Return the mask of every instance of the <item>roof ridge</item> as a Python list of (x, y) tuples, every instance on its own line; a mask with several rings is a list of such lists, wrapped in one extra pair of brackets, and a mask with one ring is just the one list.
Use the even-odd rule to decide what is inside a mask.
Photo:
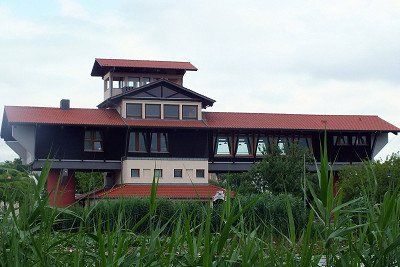
[(314, 116), (350, 116), (355, 117), (353, 116), (368, 117), (379, 117), (378, 115), (356, 114), (328, 114), (304, 113), (283, 113), (263, 112), (253, 112), (241, 111), (237, 112), (221, 111), (202, 111), (202, 113), (206, 113), (227, 114), (251, 114), (270, 115), (295, 115)]

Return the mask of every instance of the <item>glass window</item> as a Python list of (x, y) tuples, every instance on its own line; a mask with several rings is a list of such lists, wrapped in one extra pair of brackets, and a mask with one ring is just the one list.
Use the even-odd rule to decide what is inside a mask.
[(196, 178), (204, 178), (205, 176), (205, 170), (203, 169), (196, 169)]
[(231, 154), (230, 145), (230, 138), (226, 136), (218, 136), (216, 142), (216, 155), (229, 155)]
[(126, 117), (129, 118), (134, 118), (141, 119), (142, 117), (142, 104), (138, 103), (127, 103), (126, 106)]
[(146, 104), (145, 107), (146, 114), (146, 118), (156, 118), (160, 119), (161, 117), (161, 105), (159, 104)]
[(132, 87), (135, 88), (140, 86), (140, 79), (135, 77), (128, 77), (128, 87)]
[(182, 178), (182, 169), (174, 169), (174, 178)]
[(145, 143), (145, 133), (139, 132), (130, 132), (129, 140), (129, 144), (128, 151), (131, 152), (147, 152), (146, 146)]
[(105, 85), (106, 89), (109, 89), (110, 87), (110, 81), (108, 77), (105, 81)]
[(266, 136), (261, 136), (258, 138), (257, 147), (256, 155), (265, 155), (267, 154), (268, 144), (268, 140)]
[(237, 143), (237, 148), (236, 155), (249, 155), (251, 154), (250, 150), (251, 152), (250, 144), (250, 140), (249, 136), (244, 135), (240, 135), (238, 138)]
[(354, 136), (353, 135), (352, 140), (353, 145), (358, 146), (363, 146), (367, 145), (366, 141), (366, 139), (367, 141), (366, 136)]
[(168, 152), (168, 145), (167, 134), (165, 133), (152, 133), (151, 136), (151, 152), (155, 152), (164, 153)]
[(162, 173), (162, 169), (154, 169), (154, 177), (157, 178), (162, 178), (163, 177)]
[(299, 137), (297, 143), (298, 141), (298, 146), (301, 148), (310, 149), (311, 151), (312, 147), (312, 139), (309, 137)]
[(84, 141), (84, 151), (98, 152), (102, 152), (103, 150), (103, 143), (102, 136), (100, 132), (101, 131), (88, 130), (86, 132), (85, 130)]
[(150, 83), (150, 78), (146, 77), (142, 77), (144, 78), (141, 78), (141, 85), (145, 85), (149, 83)]
[(179, 119), (179, 105), (173, 105), (165, 104), (164, 107), (164, 119)]
[(116, 89), (124, 87), (123, 86), (123, 77), (113, 77), (113, 88), (117, 88)]
[(140, 170), (138, 169), (131, 169), (131, 177), (134, 178), (139, 178), (140, 176)]
[(349, 140), (348, 136), (344, 135), (342, 136), (334, 136), (334, 144), (340, 146), (350, 145), (349, 144)]
[(198, 117), (198, 106), (192, 105), (183, 105), (182, 108), (182, 118), (185, 119), (189, 120), (191, 119), (196, 120)]
[(277, 145), (279, 152), (281, 155), (285, 155), (286, 153), (287, 142), (286, 142), (285, 138), (278, 138), (277, 141)]

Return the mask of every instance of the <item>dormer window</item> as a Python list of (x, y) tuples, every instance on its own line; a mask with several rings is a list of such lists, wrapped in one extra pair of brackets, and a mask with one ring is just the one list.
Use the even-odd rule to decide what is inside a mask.
[(179, 105), (176, 105), (164, 104), (164, 119), (179, 119)]
[(194, 105), (183, 105), (182, 108), (182, 118), (185, 120), (197, 120), (198, 118), (198, 106)]
[(140, 103), (130, 103), (126, 104), (126, 117), (129, 118), (141, 119), (142, 117), (142, 104)]
[(146, 119), (149, 118), (156, 119), (160, 119), (161, 117), (161, 105), (159, 104), (145, 104), (145, 115)]

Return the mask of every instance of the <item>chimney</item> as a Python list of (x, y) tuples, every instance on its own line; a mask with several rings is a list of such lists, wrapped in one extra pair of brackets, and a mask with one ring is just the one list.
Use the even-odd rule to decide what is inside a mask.
[(65, 110), (71, 109), (70, 108), (70, 100), (68, 99), (62, 99), (60, 102), (60, 109)]

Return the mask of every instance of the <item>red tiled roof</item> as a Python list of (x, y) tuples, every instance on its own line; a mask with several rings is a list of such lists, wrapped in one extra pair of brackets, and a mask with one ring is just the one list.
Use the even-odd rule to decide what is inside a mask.
[(222, 112), (203, 112), (203, 120), (147, 120), (123, 119), (115, 109), (80, 109), (72, 108), (67, 110), (63, 110), (59, 108), (37, 107), (5, 106), (5, 115), (10, 123), (34, 123), (45, 124), (78, 125), (117, 126), (146, 127), (202, 128), (223, 129), (261, 129), (284, 130), (325, 130), (347, 131), (377, 131), (400, 132), (399, 128), (376, 116), (358, 115), (315, 115), (293, 114), (248, 113)]
[[(165, 198), (178, 199), (211, 199), (219, 191), (225, 191), (225, 189), (214, 185), (208, 184), (192, 185), (194, 184), (159, 184), (157, 188), (157, 197)], [(149, 197), (151, 194), (151, 184), (122, 184), (108, 190), (101, 190), (97, 192), (88, 196), (88, 198), (111, 198), (134, 197)]]
[(51, 124), (78, 125), (87, 125), (110, 126), (123, 126), (125, 125), (119, 113), (113, 109), (91, 109), (71, 108), (67, 110), (63, 110), (59, 108), (45, 107), (40, 107), (6, 106), (4, 110), (9, 123), (28, 123)]
[(316, 115), (294, 114), (250, 113), (221, 112), (203, 112), (203, 119), (209, 128), (230, 129), (259, 129), (296, 130), (338, 130), (373, 131), (385, 131), (400, 132), (399, 128), (376, 116), (360, 115)]
[(198, 69), (189, 62), (166, 61), (139, 60), (121, 59), (109, 59), (97, 58), (95, 59), (101, 67), (124, 67), (143, 68), (147, 68), (170, 69), (176, 69), (194, 71)]

